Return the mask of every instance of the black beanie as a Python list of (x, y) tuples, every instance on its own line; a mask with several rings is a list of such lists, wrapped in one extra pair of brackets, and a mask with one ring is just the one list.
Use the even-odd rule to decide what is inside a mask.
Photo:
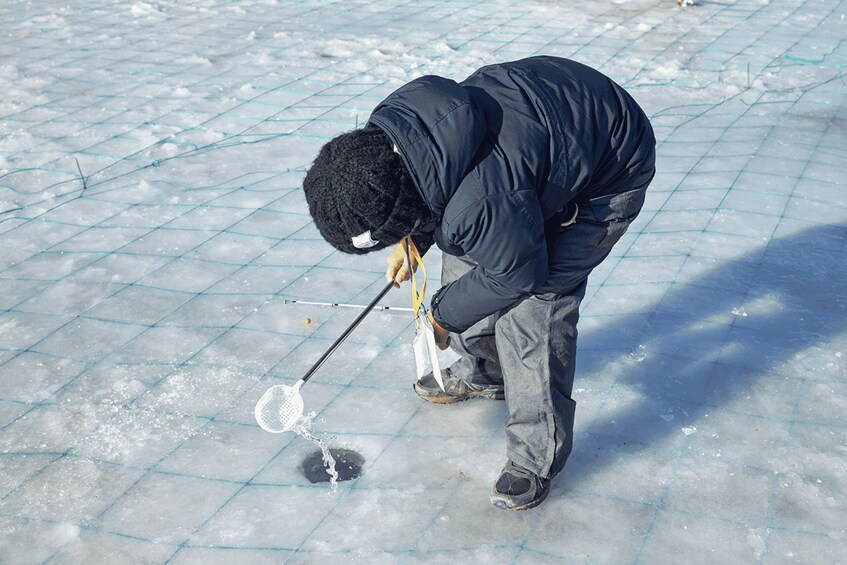
[(323, 146), (303, 182), (303, 186), (310, 213), (322, 237), (335, 248), (345, 253), (362, 254), (381, 249), (397, 243), (413, 230), (416, 220), (427, 218), (428, 209), (414, 185), (399, 155), (393, 151), (393, 143), (379, 127), (369, 126), (336, 137)]

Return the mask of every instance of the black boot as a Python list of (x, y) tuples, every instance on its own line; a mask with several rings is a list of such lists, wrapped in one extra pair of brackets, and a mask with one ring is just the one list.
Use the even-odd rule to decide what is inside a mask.
[(510, 461), (508, 461), (494, 485), (491, 501), (497, 507), (510, 510), (522, 510), (532, 508), (540, 504), (548, 495), (552, 478), (542, 478)]

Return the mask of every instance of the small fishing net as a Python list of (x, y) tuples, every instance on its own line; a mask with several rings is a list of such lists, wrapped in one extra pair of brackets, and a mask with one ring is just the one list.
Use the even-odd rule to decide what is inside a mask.
[(294, 386), (284, 385), (277, 385), (268, 389), (256, 404), (255, 409), (255, 418), (263, 430), (273, 433), (280, 433), (292, 430), (303, 419), (304, 405), (300, 390), (305, 381), (301, 379)]

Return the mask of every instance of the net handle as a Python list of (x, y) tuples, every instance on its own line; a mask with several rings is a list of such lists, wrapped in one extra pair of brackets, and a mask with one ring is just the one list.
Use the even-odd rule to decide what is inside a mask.
[(317, 361), (307, 372), (301, 380), (300, 386), (307, 381), (316, 372), (341, 344), (358, 326), (367, 315), (387, 293), (394, 285), (393, 281), (388, 283), (374, 299), (370, 302), (345, 331), (332, 345)]

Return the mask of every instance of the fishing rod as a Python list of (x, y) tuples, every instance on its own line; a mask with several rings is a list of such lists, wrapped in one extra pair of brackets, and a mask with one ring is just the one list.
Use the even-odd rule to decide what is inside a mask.
[(327, 307), (337, 307), (357, 309), (367, 309), (383, 311), (413, 312), (413, 309), (409, 307), (385, 306), (375, 306), (355, 304), (331, 302), (306, 301), (302, 300), (283, 299), (283, 304), (292, 304), (307, 305)]

